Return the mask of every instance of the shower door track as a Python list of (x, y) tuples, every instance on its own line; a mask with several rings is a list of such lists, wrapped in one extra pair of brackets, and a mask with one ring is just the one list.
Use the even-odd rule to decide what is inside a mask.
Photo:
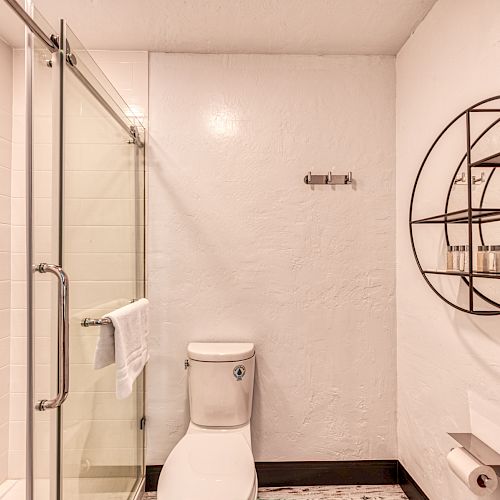
[(6, 2), (14, 11), (21, 19), (24, 23), (46, 46), (51, 53), (56, 52), (59, 48), (57, 41), (57, 39), (54, 35), (48, 36), (43, 30), (26, 11), (22, 6), (22, 5), (15, 0), (5, 0)]
[[(75, 75), (81, 82), (92, 94), (96, 99), (130, 136), (133, 142), (140, 147), (144, 146), (139, 134), (136, 126), (127, 124), (119, 115), (102, 95), (90, 82), (80, 70), (76, 67), (76, 57), (71, 52), (68, 45), (65, 59), (67, 64), (71, 69)], [(34, 34), (45, 44), (49, 51), (53, 53), (60, 49), (58, 37), (53, 34), (49, 36), (44, 31), (20, 4), (15, 0), (5, 0), (6, 2), (21, 19), (30, 30)]]

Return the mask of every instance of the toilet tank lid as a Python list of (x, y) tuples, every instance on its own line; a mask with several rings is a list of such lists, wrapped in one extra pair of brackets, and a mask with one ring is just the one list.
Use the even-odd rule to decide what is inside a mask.
[(200, 361), (224, 362), (244, 360), (250, 358), (255, 354), (254, 343), (190, 343), (188, 346), (188, 355), (190, 359)]

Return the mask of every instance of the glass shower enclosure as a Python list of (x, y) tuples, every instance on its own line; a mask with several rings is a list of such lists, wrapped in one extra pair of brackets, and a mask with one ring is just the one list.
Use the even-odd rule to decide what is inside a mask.
[(145, 177), (144, 128), (97, 66), (65, 21), (55, 31), (33, 7), (27, 17), (14, 0), (6, 0), (26, 22), (25, 74), (26, 86), (26, 304), (27, 325), (26, 452), (26, 500), (134, 499), (139, 497), (144, 478), (144, 374), (135, 381), (132, 395), (122, 401), (116, 398), (116, 371), (114, 365), (94, 370), (94, 355), (101, 326), (89, 326), (112, 310), (145, 296)]

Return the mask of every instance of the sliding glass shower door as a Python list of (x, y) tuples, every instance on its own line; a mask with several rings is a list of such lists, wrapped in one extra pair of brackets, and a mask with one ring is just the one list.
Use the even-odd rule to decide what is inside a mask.
[(64, 194), (62, 202), (62, 264), (71, 281), (70, 346), (70, 393), (62, 408), (63, 498), (72, 500), (106, 498), (127, 500), (141, 476), (143, 463), (141, 442), (143, 409), (142, 378), (135, 383), (133, 394), (125, 400), (116, 399), (116, 372), (115, 364), (99, 370), (94, 369), (94, 356), (101, 327), (83, 326), (85, 318), (99, 319), (111, 311), (144, 296), (144, 196), (144, 173), (142, 147), (132, 140), (130, 133), (94, 96), (94, 89), (84, 83), (90, 79), (87, 56), (68, 27), (66, 33), (72, 66), (67, 68), (64, 86)]
[(98, 370), (94, 368), (94, 358), (100, 327), (87, 327), (84, 320), (101, 318), (111, 311), (144, 296), (144, 162), (143, 129), (127, 114), (125, 105), (66, 24), (62, 21), (58, 41), (59, 49), (51, 55), (34, 37), (36, 48), (33, 53), (33, 154), (31, 202), (31, 219), (28, 224), (31, 255), (32, 303), (28, 304), (32, 325), (32, 392), (29, 396), (32, 422), (28, 422), (28, 465), (32, 456), (33, 495), (36, 500), (134, 499), (144, 475), (144, 411), (143, 374), (136, 380), (132, 394), (122, 401), (116, 398), (116, 371), (114, 365)]

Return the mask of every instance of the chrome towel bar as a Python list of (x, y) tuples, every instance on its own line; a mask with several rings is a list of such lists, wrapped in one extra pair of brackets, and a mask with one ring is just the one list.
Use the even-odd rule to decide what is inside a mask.
[[(81, 322), (81, 326), (85, 327), (100, 326), (113, 324), (110, 318), (106, 317), (102, 317), (102, 318), (95, 319), (89, 318), (84, 318)], [(139, 299), (131, 299), (129, 302), (130, 304), (135, 302)]]
[(98, 326), (113, 324), (110, 318), (104, 317), (102, 318), (96, 319), (88, 318), (84, 318), (81, 322), (81, 326), (85, 327)]

